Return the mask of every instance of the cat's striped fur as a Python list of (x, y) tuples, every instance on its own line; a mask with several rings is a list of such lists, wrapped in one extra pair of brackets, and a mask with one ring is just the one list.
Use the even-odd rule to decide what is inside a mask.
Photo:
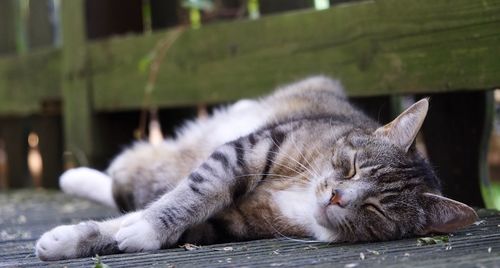
[[(392, 122), (382, 127), (350, 105), (337, 82), (324, 77), (314, 77), (284, 87), (267, 97), (256, 101), (246, 100), (216, 112), (211, 118), (190, 123), (180, 131), (177, 140), (167, 140), (158, 147), (140, 142), (116, 158), (107, 172), (113, 184), (112, 189), (115, 205), (123, 210), (138, 210), (105, 222), (85, 222), (78, 225), (60, 226), (44, 234), (37, 243), (36, 252), (41, 259), (48, 260), (157, 249), (185, 242), (198, 243), (210, 243), (281, 236), (310, 237), (324, 241), (364, 241), (393, 239), (432, 232), (448, 232), (472, 223), (477, 217), (474, 210), (463, 204), (440, 196), (439, 182), (428, 163), (416, 152), (412, 143), (425, 117), (428, 107), (427, 99), (416, 103)], [(61, 180), (61, 187), (69, 192), (77, 193), (82, 181), (90, 180), (88, 170), (80, 169), (64, 175)], [(91, 198), (90, 193), (79, 193)]]

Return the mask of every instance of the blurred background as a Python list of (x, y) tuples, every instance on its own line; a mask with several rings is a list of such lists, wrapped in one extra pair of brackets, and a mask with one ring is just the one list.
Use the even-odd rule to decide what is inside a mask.
[[(168, 88), (164, 85), (180, 77), (190, 86), (203, 88), (205, 82), (189, 78), (190, 72), (196, 73), (197, 63), (211, 60), (215, 57), (235, 57), (244, 52), (246, 46), (227, 41), (222, 48), (210, 46), (217, 43), (218, 38), (260, 38), (258, 30), (271, 26), (267, 17), (282, 16), (276, 24), (287, 23), (288, 14), (298, 14), (342, 8), (357, 1), (337, 0), (193, 0), (176, 1), (156, 0), (69, 0), (65, 3), (60, 0), (0, 0), (0, 189), (39, 188), (57, 188), (57, 178), (64, 169), (88, 164), (103, 170), (115, 154), (134, 140), (147, 139), (153, 143), (174, 135), (174, 130), (187, 118), (206, 116), (216, 105), (230, 102), (241, 96), (255, 96), (270, 90), (266, 87), (247, 93), (228, 91), (203, 93), (191, 91), (181, 84)], [(489, 88), (495, 106), (487, 117), (494, 122), (486, 134), (488, 150), (486, 156), (488, 170), (483, 172), (482, 184), (487, 206), (500, 208), (500, 89)], [(413, 89), (417, 94), (396, 94), (372, 97), (354, 93), (353, 101), (381, 122), (385, 122), (423, 94), (425, 90)], [(246, 21), (260, 21), (260, 28), (254, 27), (257, 31), (239, 32), (235, 30), (226, 30), (229, 23), (239, 22), (238, 27), (245, 27)], [(235, 78), (227, 77), (231, 85), (220, 82), (207, 83), (212, 87), (235, 87), (247, 83), (248, 77)], [(170, 65), (161, 65), (166, 60), (186, 73), (175, 77), (163, 76), (157, 69), (169, 70)], [(277, 85), (299, 77), (299, 72), (292, 75), (279, 75), (267, 84)], [(329, 73), (319, 64), (316, 70), (304, 70), (304, 74)], [(178, 38), (183, 38), (181, 42), (191, 44), (189, 50), (175, 47)], [(296, 15), (304, 24), (315, 23), (308, 16)], [(281, 39), (279, 31), (261, 40)], [(418, 146), (426, 151), (423, 137)], [(136, 87), (131, 94), (124, 86)], [(262, 50), (263, 55), (277, 52)], [(360, 31), (353, 23), (352, 32)], [(316, 37), (320, 38), (322, 30), (318, 30)], [(363, 14), (360, 6), (356, 14)], [(241, 60), (245, 64), (251, 65), (250, 61)], [(375, 46), (367, 51), (381, 49)], [(351, 18), (358, 22), (364, 18)], [(218, 49), (225, 50), (220, 56)], [(476, 176), (470, 180), (479, 181)], [(291, 48), (284, 46), (283, 51)], [(249, 77), (256, 75), (248, 72)], [(283, 37), (284, 44), (288, 37)]]

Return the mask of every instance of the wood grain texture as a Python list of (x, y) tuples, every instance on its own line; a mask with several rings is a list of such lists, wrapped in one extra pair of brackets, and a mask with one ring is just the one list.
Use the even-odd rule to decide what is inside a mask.
[[(476, 224), (452, 234), (448, 243), (418, 246), (416, 237), (395, 241), (347, 244), (308, 243), (282, 238), (206, 246), (192, 251), (176, 248), (152, 252), (103, 256), (102, 261), (111, 267), (268, 267), (273, 266), (296, 267), (496, 267), (500, 261), (500, 232), (498, 232), (500, 221), (500, 213), (495, 211), (479, 210), (481, 221)], [(45, 231), (59, 224), (67, 224), (89, 219), (104, 219), (117, 213), (94, 204), (53, 192), (22, 191), (22, 192), (0, 193), (0, 230), (0, 267), (93, 267), (94, 261), (90, 258), (84, 258), (53, 262), (41, 262), (34, 256), (33, 249), (36, 239)], [(363, 253), (364, 259), (359, 256)]]
[(82, 161), (81, 165), (87, 165), (92, 162), (92, 159), (95, 153), (95, 143), (93, 135), (93, 121), (92, 88), (90, 84), (89, 65), (89, 61), (87, 51), (86, 41), (84, 0), (62, 1), (63, 48), (62, 49), (62, 91), (64, 120), (63, 121), (64, 128), (65, 148)]
[(15, 8), (16, 0), (4, 0), (0, 2), (0, 54), (13, 53), (16, 51), (16, 43)]
[(43, 103), (57, 101), (61, 99), (61, 83), (62, 76), (61, 55), (61, 51), (56, 49), (41, 49), (22, 56), (0, 57), (0, 114), (5, 116), (12, 115), (25, 115), (43, 112)]
[(38, 0), (36, 1), (29, 1), (29, 14), (28, 19), (27, 26), (29, 49), (31, 50), (35, 48), (46, 47), (51, 47), (54, 43), (54, 28), (51, 21), (51, 16), (49, 6), (51, 5), (50, 0)]
[[(338, 5), (323, 11), (310, 10), (273, 15), (250, 21), (245, 20), (215, 23), (196, 30), (187, 30), (168, 52), (161, 66), (156, 89), (153, 95), (153, 103), (161, 107), (169, 107), (230, 101), (240, 98), (257, 96), (268, 92), (279, 84), (320, 73), (340, 78), (351, 96), (366, 96), (411, 93), (445, 92), (460, 90), (485, 90), (500, 86), (500, 65), (498, 60), (500, 53), (500, 0), (471, 1), (467, 0), (421, 0), (377, 0)], [(72, 77), (84, 77), (94, 91), (90, 101), (96, 111), (107, 111), (133, 109), (141, 107), (147, 75), (139, 70), (139, 64), (153, 49), (157, 42), (171, 35), (173, 31), (166, 30), (150, 35), (129, 35), (93, 42), (80, 46), (70, 46), (65, 53), (74, 53), (75, 57), (84, 51), (88, 51), (88, 71), (83, 71), (81, 62), (75, 64), (78, 68), (71, 70)], [(0, 58), (0, 94), (2, 102), (0, 113), (31, 113), (39, 111), (40, 98), (57, 96), (62, 76), (57, 74), (63, 64), (59, 51), (39, 52), (18, 58)], [(75, 31), (67, 31), (66, 36), (75, 35)], [(64, 27), (80, 27), (72, 24)]]
[[(201, 101), (212, 103), (256, 96), (269, 91), (277, 85), (309, 75), (320, 73), (340, 78), (351, 96), (380, 95), (404, 93), (442, 92), (458, 90), (485, 90), (500, 85), (500, 65), (498, 59), (500, 52), (500, 1), (442, 0), (438, 1), (382, 0), (335, 6), (329, 10), (292, 12), (251, 21), (245, 20), (208, 25), (198, 30), (187, 30), (170, 50), (161, 66), (157, 87), (153, 95), (154, 103), (160, 106), (190, 105)], [(147, 75), (138, 71), (138, 64), (152, 49), (157, 42), (172, 33), (166, 30), (150, 36), (128, 36), (90, 44), (89, 48), (92, 65), (95, 107), (99, 110), (129, 109), (140, 107)]]

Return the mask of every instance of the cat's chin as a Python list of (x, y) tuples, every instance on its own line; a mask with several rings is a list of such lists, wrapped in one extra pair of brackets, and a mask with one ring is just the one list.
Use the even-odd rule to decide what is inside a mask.
[(338, 229), (338, 225), (347, 214), (348, 213), (347, 209), (334, 205), (330, 205), (323, 207), (319, 207), (314, 214), (314, 217), (318, 223), (320, 225), (326, 228), (334, 231)]

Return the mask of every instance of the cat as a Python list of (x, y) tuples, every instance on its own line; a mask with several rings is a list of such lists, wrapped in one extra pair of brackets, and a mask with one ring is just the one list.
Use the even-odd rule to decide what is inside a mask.
[(177, 139), (168, 139), (156, 146), (140, 141), (114, 158), (106, 173), (87, 168), (70, 169), (60, 177), (60, 185), (65, 192), (97, 201), (127, 213), (117, 218), (100, 222), (89, 221), (74, 225), (59, 226), (43, 234), (36, 244), (36, 254), (42, 260), (55, 260), (127, 252), (138, 252), (170, 247), (182, 243), (204, 244), (276, 237), (311, 237), (318, 241), (345, 242), (390, 240), (431, 233), (448, 233), (471, 224), (478, 219), (475, 211), (467, 205), (441, 196), (440, 182), (428, 162), (415, 149), (414, 141), (428, 110), (428, 99), (421, 99), (389, 123), (382, 127), (350, 104), (339, 82), (323, 76), (316, 76), (281, 87), (269, 96), (255, 100), (243, 100), (215, 111), (211, 117), (189, 122), (177, 133)]

